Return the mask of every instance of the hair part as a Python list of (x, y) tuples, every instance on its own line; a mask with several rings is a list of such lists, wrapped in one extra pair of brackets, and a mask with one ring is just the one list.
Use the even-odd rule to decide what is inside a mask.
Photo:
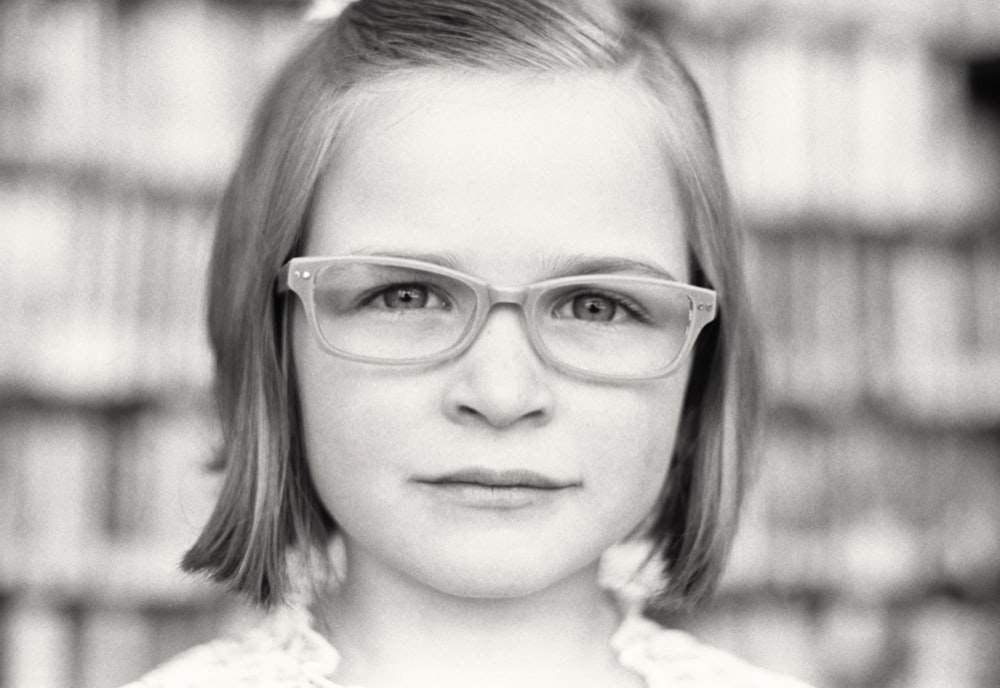
[(611, 0), (358, 0), (315, 36), (279, 74), (257, 110), (241, 158), (223, 196), (210, 269), (208, 323), (217, 372), (217, 398), (224, 440), (219, 459), (224, 475), (217, 504), (197, 542), (184, 556), (183, 569), (203, 572), (265, 607), (282, 601), (290, 594), (289, 555), (317, 553), (320, 561), (337, 527), (317, 496), (304, 460), (292, 361), (286, 351), (284, 300), (275, 293), (275, 275), (298, 248), (308, 225), (313, 192), (352, 123), (374, 98), (365, 86), (409, 72), (460, 70), (553, 75), (594, 72), (618, 73), (633, 80), (664, 145), (685, 211), (694, 283), (719, 291), (719, 316), (698, 338), (674, 454), (659, 509), (646, 533), (662, 563), (666, 585), (651, 602), (661, 606), (697, 603), (709, 597), (721, 574), (735, 530), (745, 488), (759, 407), (751, 322), (740, 264), (740, 242), (731, 214), (727, 188), (702, 94), (682, 63), (667, 47), (665, 16), (638, 3), (616, 3)]

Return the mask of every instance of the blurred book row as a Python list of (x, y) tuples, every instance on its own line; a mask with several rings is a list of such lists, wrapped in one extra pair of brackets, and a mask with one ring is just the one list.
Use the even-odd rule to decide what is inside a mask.
[(757, 662), (808, 679), (818, 686), (905, 686), (909, 688), (986, 688), (1000, 683), (1000, 599), (1000, 465), (995, 434), (888, 426), (874, 418), (821, 424), (781, 417), (769, 428), (758, 485), (722, 587), (721, 601), (712, 609), (679, 622), (702, 636)]
[(827, 415), (849, 413), (872, 407), (889, 416), (916, 422), (988, 428), (1000, 423), (1000, 241), (1000, 237), (984, 233), (952, 243), (803, 232), (786, 236), (756, 235), (748, 247), (748, 265), (765, 336), (767, 370), (775, 402)]
[(203, 205), (165, 201), (150, 196), (98, 193), (42, 175), (0, 178), (0, 204), (3, 208), (4, 229), (0, 234), (0, 252), (5, 263), (0, 282), (5, 298), (0, 303), (0, 316), (7, 325), (0, 333), (0, 389), (36, 396), (108, 401), (188, 390), (206, 392), (211, 378), (211, 362), (204, 331), (204, 290), (211, 239), (211, 209)]
[(722, 148), (736, 195), (746, 216), (760, 229), (799, 231), (803, 219), (825, 218), (826, 230), (883, 234), (960, 233), (994, 216), (999, 206), (994, 184), (1000, 176), (1000, 137), (988, 116), (968, 108), (962, 58), (942, 59), (908, 36), (891, 39), (861, 30), (836, 40), (818, 41), (807, 35), (783, 32), (744, 35), (722, 41), (700, 41), (684, 52), (691, 56), (693, 72), (700, 77), (720, 127)]
[[(990, 649), (1000, 630), (1000, 210), (1000, 122), (970, 104), (964, 60), (987, 49), (1000, 56), (1000, 6), (991, 0), (910, 3), (849, 0), (665, 0), (682, 18), (678, 39), (716, 114), (724, 155), (750, 236), (746, 254), (754, 300), (761, 316), (771, 410), (756, 493), (716, 609), (691, 623), (710, 641), (823, 686), (993, 688), (1000, 680), (1000, 663)], [(179, 576), (175, 565), (210, 510), (215, 482), (203, 469), (219, 442), (209, 394), (212, 371), (203, 322), (214, 206), (259, 89), (290, 47), (313, 29), (301, 22), (302, 2), (3, 0), (0, 4), (0, 315), (0, 578), (0, 688), (103, 687), (132, 679), (157, 661), (242, 620), (206, 584)]]
[(995, 437), (990, 434), (888, 425), (875, 419), (853, 419), (848, 423), (804, 423), (780, 417), (773, 420), (767, 434), (758, 484), (726, 584), (734, 591), (770, 588), (778, 592), (814, 594), (878, 606), (919, 603), (920, 597), (944, 590), (966, 601), (994, 598), (1000, 579), (1000, 475)]
[(894, 0), (667, 0), (664, 4), (676, 9), (701, 30), (728, 35), (779, 31), (810, 35), (814, 37), (840, 38), (860, 30), (890, 38), (899, 37), (960, 52), (972, 50), (986, 51), (995, 50), (1000, 43), (1000, 7), (992, 0), (957, 0), (902, 3)]
[(959, 602), (945, 597), (927, 597), (920, 605), (880, 607), (853, 603), (759, 597), (732, 600), (693, 621), (680, 624), (745, 657), (752, 657), (762, 664), (810, 681), (815, 686), (833, 688), (904, 686), (908, 688), (986, 688), (1000, 684), (1000, 672), (995, 649), (1000, 643), (1000, 609)]
[(301, 20), (301, 8), (291, 3), (262, 4), (249, 11), (233, 3), (191, 0), (140, 3), (99, 0), (41, 3), (30, 0), (7, 0), (0, 4), (0, 89), (5, 94), (0, 119), (0, 164), (15, 165), (22, 163), (82, 177), (83, 184), (105, 181), (115, 186), (146, 186), (188, 194), (214, 194), (232, 163), (257, 93), (294, 40), (309, 28)]
[(220, 604), (218, 600), (207, 599), (185, 606), (123, 606), (95, 605), (85, 600), (49, 599), (41, 600), (25, 595), (8, 604), (4, 610), (5, 624), (8, 628), (4, 669), (5, 685), (29, 688), (62, 688), (68, 686), (84, 686), (98, 688), (114, 688), (137, 678), (137, 667), (152, 667), (190, 647), (195, 640), (213, 637), (219, 633), (247, 623), (251, 615), (230, 605)]

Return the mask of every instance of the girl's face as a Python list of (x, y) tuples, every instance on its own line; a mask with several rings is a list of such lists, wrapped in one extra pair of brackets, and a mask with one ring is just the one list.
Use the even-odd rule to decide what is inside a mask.
[[(495, 306), (477, 340), (458, 358), (431, 366), (395, 367), (352, 362), (321, 351), (300, 309), (296, 309), (293, 343), (307, 459), (318, 494), (343, 531), (350, 571), (368, 577), (392, 575), (453, 595), (494, 598), (527, 595), (580, 574), (590, 575), (601, 553), (633, 530), (654, 509), (669, 465), (689, 366), (664, 379), (623, 384), (588, 381), (549, 368), (534, 351), (517, 307)], [(625, 275), (641, 269), (628, 261), (689, 281), (683, 212), (674, 193), (669, 167), (628, 83), (601, 76), (555, 79), (464, 74), (453, 78), (414, 75), (388, 85), (339, 153), (319, 188), (304, 256), (391, 255), (443, 261), (496, 285), (521, 285), (546, 279), (570, 261), (621, 259)], [(533, 480), (558, 489), (532, 489)]]

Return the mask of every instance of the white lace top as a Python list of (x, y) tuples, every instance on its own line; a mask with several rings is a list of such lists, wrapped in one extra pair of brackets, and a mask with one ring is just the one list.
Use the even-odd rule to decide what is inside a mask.
[[(125, 688), (346, 688), (332, 679), (340, 660), (339, 653), (313, 627), (308, 613), (302, 609), (285, 609), (271, 615), (260, 625), (235, 637), (216, 640), (183, 653)], [(727, 653), (701, 643), (685, 632), (665, 628), (635, 613), (629, 613), (610, 642), (622, 665), (644, 678), (648, 688), (808, 688), (805, 684), (755, 667)]]

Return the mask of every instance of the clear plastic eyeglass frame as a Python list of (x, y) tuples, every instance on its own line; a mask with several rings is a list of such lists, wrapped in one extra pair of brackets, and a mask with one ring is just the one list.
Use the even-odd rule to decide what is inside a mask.
[[(494, 306), (505, 304), (519, 306), (528, 335), (536, 353), (549, 365), (565, 373), (582, 378), (610, 382), (625, 382), (663, 378), (673, 373), (690, 352), (701, 330), (716, 318), (717, 296), (715, 291), (683, 283), (652, 277), (629, 275), (583, 275), (554, 278), (523, 286), (506, 286), (492, 285), (472, 275), (424, 261), (402, 258), (375, 256), (294, 257), (283, 266), (278, 274), (276, 288), (279, 293), (293, 292), (299, 297), (316, 340), (326, 352), (349, 360), (380, 365), (399, 366), (435, 364), (460, 356), (477, 338)], [(336, 348), (325, 339), (317, 319), (315, 305), (315, 280), (318, 274), (337, 263), (346, 265), (363, 263), (424, 271), (461, 282), (474, 292), (477, 301), (472, 318), (456, 342), (447, 348), (432, 355), (404, 359), (366, 356)], [(594, 279), (602, 276), (639, 284), (667, 285), (684, 293), (690, 302), (690, 318), (682, 347), (674, 358), (663, 368), (650, 372), (631, 375), (611, 374), (569, 365), (551, 353), (536, 330), (534, 315), (541, 296), (550, 290), (593, 283)]]

